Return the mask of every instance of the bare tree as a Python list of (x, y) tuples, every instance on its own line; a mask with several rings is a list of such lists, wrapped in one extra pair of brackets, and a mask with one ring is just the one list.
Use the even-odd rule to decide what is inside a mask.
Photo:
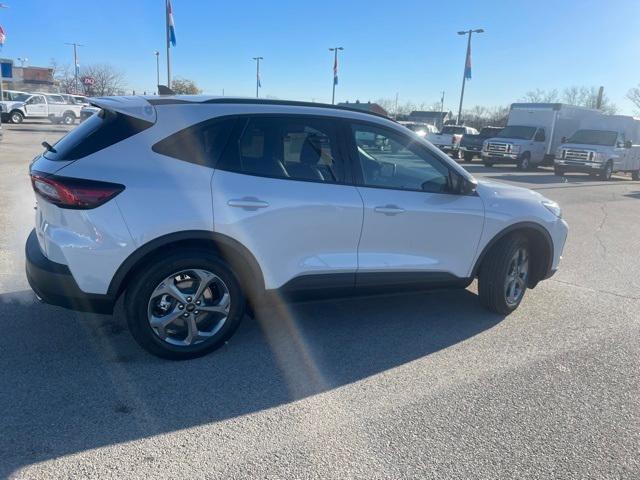
[(52, 73), (54, 82), (57, 86), (59, 91), (62, 93), (75, 93), (75, 79), (71, 68), (68, 64), (60, 65), (53, 57), (50, 61), (50, 67), (53, 71)]
[[(567, 104), (581, 106), (594, 109), (598, 107), (599, 87), (571, 86), (563, 90), (562, 101)], [(609, 99), (606, 94), (603, 94), (600, 110), (608, 114), (613, 114), (617, 112), (617, 108)]]
[(637, 108), (636, 113), (640, 114), (640, 84), (637, 86), (632, 88), (628, 91), (626, 96), (635, 106)]
[(176, 78), (172, 80), (171, 89), (177, 94), (199, 94), (203, 91), (196, 85), (195, 81), (183, 78)]
[(81, 77), (91, 77), (93, 80), (93, 85), (88, 85), (84, 86), (84, 90), (87, 95), (98, 96), (110, 96), (123, 94), (125, 85), (124, 77), (123, 73), (109, 64), (105, 63), (103, 64), (96, 64), (85, 66), (81, 72)]
[(522, 100), (523, 102), (532, 103), (554, 103), (559, 101), (558, 93), (555, 89), (547, 91), (540, 89), (536, 89), (526, 93)]
[(486, 126), (506, 126), (509, 110), (509, 106), (490, 107), (476, 106), (469, 110), (463, 111), (463, 123), (468, 126), (478, 129), (480, 129)]

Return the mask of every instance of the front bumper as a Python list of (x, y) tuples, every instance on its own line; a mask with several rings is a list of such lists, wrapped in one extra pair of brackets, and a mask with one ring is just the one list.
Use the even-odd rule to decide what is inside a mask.
[(503, 153), (505, 154), (490, 153), (482, 152), (482, 159), (484, 162), (488, 162), (496, 164), (499, 163), (512, 164), (517, 162), (519, 158), (519, 154), (513, 154)]
[(460, 150), (464, 152), (470, 152), (476, 154), (481, 154), (482, 150), (482, 147), (466, 146), (459, 146)]
[(454, 152), (458, 151), (459, 147), (458, 146), (449, 144), (450, 145), (437, 145), (435, 146), (444, 152)]
[(565, 172), (588, 173), (597, 173), (603, 170), (605, 164), (594, 162), (573, 162), (561, 160), (556, 160), (554, 164), (556, 168), (563, 170)]
[(26, 267), (26, 273), (27, 279), (32, 289), (41, 300), (46, 303), (74, 310), (106, 314), (112, 314), (115, 301), (109, 295), (88, 294), (80, 290), (68, 267), (50, 260), (42, 253), (34, 229), (30, 234), (25, 245)]

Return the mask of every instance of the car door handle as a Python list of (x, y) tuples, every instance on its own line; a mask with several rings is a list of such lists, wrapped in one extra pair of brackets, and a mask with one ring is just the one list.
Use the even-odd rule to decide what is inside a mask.
[(262, 201), (254, 197), (245, 197), (238, 199), (232, 199), (227, 202), (228, 206), (241, 208), (249, 210), (255, 210), (268, 207), (269, 203), (265, 201)]
[(396, 215), (404, 212), (406, 211), (402, 208), (395, 205), (386, 205), (384, 206), (379, 206), (374, 208), (375, 212), (380, 213), (387, 215)]

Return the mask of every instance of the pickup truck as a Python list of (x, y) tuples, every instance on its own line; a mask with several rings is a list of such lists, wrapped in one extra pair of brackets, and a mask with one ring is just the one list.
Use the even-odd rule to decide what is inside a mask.
[[(6, 109), (9, 120), (13, 123), (19, 124), (26, 118), (30, 119), (35, 118), (47, 118), (54, 123), (63, 123), (69, 125), (73, 124), (80, 115), (81, 105), (75, 105), (66, 103), (59, 95), (37, 94), (32, 94), (22, 101), (14, 102), (9, 102)], [(62, 101), (56, 99), (59, 97)]]
[(633, 145), (630, 140), (626, 140), (623, 134), (616, 131), (584, 129), (576, 131), (570, 138), (564, 140), (556, 152), (554, 164), (554, 174), (562, 177), (568, 172), (576, 172), (587, 173), (605, 180), (609, 180), (614, 172), (626, 172), (631, 174), (633, 180), (640, 180), (640, 145)]
[(460, 152), (459, 148), (460, 142), (464, 135), (470, 134), (473, 135), (479, 134), (477, 130), (471, 127), (454, 125), (445, 125), (439, 133), (430, 134), (426, 137), (431, 143), (444, 152), (453, 156), (453, 158), (460, 159)]
[(471, 162), (475, 155), (481, 156), (483, 143), (486, 139), (494, 137), (499, 134), (503, 127), (492, 127), (485, 127), (480, 130), (479, 134), (475, 135), (471, 134), (465, 134), (462, 138), (460, 142), (459, 148), (463, 155), (464, 161)]

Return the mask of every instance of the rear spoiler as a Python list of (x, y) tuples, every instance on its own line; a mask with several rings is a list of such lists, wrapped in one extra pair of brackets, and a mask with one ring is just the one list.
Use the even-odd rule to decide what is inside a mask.
[(89, 99), (89, 103), (94, 106), (145, 121), (155, 123), (157, 116), (155, 108), (143, 97), (133, 96), (110, 96), (108, 97), (93, 97)]

